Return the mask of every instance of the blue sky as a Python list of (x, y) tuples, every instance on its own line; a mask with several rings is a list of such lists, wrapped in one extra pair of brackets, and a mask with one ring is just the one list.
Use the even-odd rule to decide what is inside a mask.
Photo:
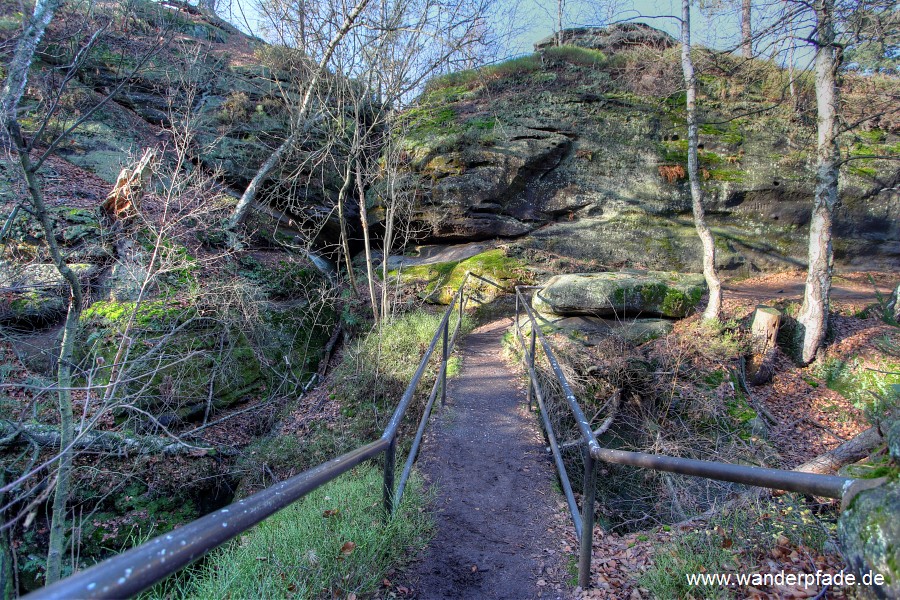
[[(681, 0), (567, 0), (565, 6), (564, 26), (600, 26), (615, 22), (629, 20), (645, 23), (668, 32), (675, 37), (680, 37), (679, 23), (665, 15), (681, 15)], [(495, 24), (501, 28), (514, 22), (516, 28), (505, 51), (497, 60), (533, 51), (532, 46), (535, 42), (552, 34), (557, 28), (557, 0), (500, 0), (497, 6), (508, 10), (504, 22)], [(704, 10), (699, 9), (700, 2), (694, 2), (692, 10), (692, 35), (694, 43), (722, 50), (735, 48), (739, 39), (739, 12), (740, 0), (703, 0)], [(247, 18), (253, 25), (255, 12), (251, 9), (256, 0), (232, 0), (235, 13), (242, 7)], [(804, 62), (799, 54), (797, 63)], [(511, 19), (508, 11), (515, 11)], [(776, 6), (780, 2), (774, 2), (769, 6)]]

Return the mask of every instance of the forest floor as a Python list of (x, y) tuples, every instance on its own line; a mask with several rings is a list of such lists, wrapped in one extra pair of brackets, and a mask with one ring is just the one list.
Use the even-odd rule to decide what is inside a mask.
[(436, 534), (426, 553), (403, 574), (404, 588), (415, 598), (484, 598), (501, 599), (554, 598), (566, 596), (564, 554), (553, 547), (563, 532), (557, 516), (563, 498), (556, 488), (554, 470), (544, 451), (543, 436), (533, 415), (528, 412), (520, 378), (501, 357), (501, 337), (512, 321), (508, 318), (489, 322), (468, 335), (462, 345), (463, 366), (461, 375), (448, 384), (448, 401), (427, 438), (417, 466), (435, 492)]

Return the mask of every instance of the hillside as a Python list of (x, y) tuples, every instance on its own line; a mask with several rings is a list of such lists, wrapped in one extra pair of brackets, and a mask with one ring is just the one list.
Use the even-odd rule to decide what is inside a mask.
[[(653, 29), (637, 27), (626, 44), (619, 44), (576, 32), (567, 38), (574, 46), (543, 45), (536, 54), (431, 81), (409, 117), (408, 146), (413, 167), (430, 181), (428, 201), (421, 209), (422, 219), (431, 225), (425, 236), (434, 242), (512, 237), (521, 250), (596, 262), (605, 266), (638, 266), (668, 270), (699, 270), (700, 250), (690, 213), (690, 199), (686, 178), (686, 127), (676, 43)], [(717, 241), (719, 266), (742, 275), (794, 267), (805, 263), (805, 238), (812, 204), (815, 127), (806, 110), (812, 101), (808, 78), (804, 74), (796, 111), (788, 94), (787, 73), (764, 61), (745, 62), (713, 51), (698, 50), (696, 59), (700, 73), (700, 155), (705, 201)], [(842, 170), (841, 207), (835, 222), (835, 258), (839, 265), (860, 268), (890, 268), (898, 264), (898, 215), (897, 171), (890, 159), (849, 161)], [(841, 140), (852, 154), (897, 155), (899, 117), (893, 104), (887, 113)], [(897, 84), (892, 78), (848, 76), (843, 84), (850, 114), (862, 116), (877, 109)]]
[[(13, 147), (0, 156), (0, 526), (0, 599), (39, 589), (48, 575), (48, 549), (63, 535), (63, 577), (379, 438), (460, 285), (469, 271), (499, 284), (472, 281), (467, 304), (448, 318), (464, 337), (484, 324), (448, 361), (452, 390), (477, 390), (479, 403), (451, 398), (435, 439), (425, 437), (432, 461), (445, 459), (438, 441), (465, 422), (464, 447), (514, 410), (542, 483), (529, 497), (541, 506), (530, 523), (542, 559), (513, 589), (541, 587), (540, 596), (662, 597), (689, 593), (668, 583), (697, 567), (691, 555), (706, 551), (720, 569), (793, 568), (805, 551), (814, 567), (835, 570), (886, 550), (855, 547), (841, 558), (836, 544), (867, 537), (852, 532), (839, 540), (840, 502), (797, 495), (753, 495), (736, 486), (609, 465), (598, 479), (592, 591), (578, 590), (568, 578), (579, 546), (545, 448), (551, 436), (524, 407), (520, 349), (513, 342), (514, 286), (598, 279), (651, 281), (600, 293), (602, 304), (530, 301), (587, 413), (613, 424), (597, 438), (608, 447), (790, 470), (866, 434), (875, 440), (841, 476), (897, 480), (898, 288), (900, 267), (900, 82), (895, 76), (846, 72), (842, 80), (844, 121), (865, 123), (842, 132), (841, 203), (834, 225), (835, 281), (826, 347), (809, 367), (797, 360), (798, 317), (815, 183), (815, 103), (810, 72), (797, 72), (793, 97), (787, 71), (770, 62), (698, 48), (694, 53), (700, 79), (702, 188), (726, 286), (722, 322), (702, 323), (698, 312), (707, 294), (688, 186), (684, 95), (676, 39), (643, 24), (566, 30), (566, 46), (544, 39), (532, 54), (428, 80), (403, 110), (394, 110), (359, 79), (326, 68), (307, 111), (298, 109), (316, 66), (303, 52), (254, 39), (207, 11), (179, 1), (135, 1), (62, 6), (39, 45), (17, 117), (25, 140), (40, 139), (29, 160), (53, 147), (30, 183)], [(421, 594), (416, 577), (475, 598), (488, 574), (463, 556), (449, 569), (429, 539), (454, 540), (458, 532), (440, 529), (439, 494), (457, 494), (416, 469), (394, 521), (374, 518), (381, 501), (381, 458), (357, 468), (150, 591), (150, 597), (403, 597)], [(749, 386), (744, 368), (755, 358), (750, 328), (757, 303), (780, 310), (782, 329), (766, 355), (768, 379)], [(397, 460), (404, 461), (440, 369), (433, 357), (398, 429)], [(511, 492), (495, 493), (488, 468), (478, 496), (514, 504), (514, 488), (526, 477), (492, 429), (493, 454), (478, 457), (498, 470), (518, 473)], [(287, 139), (296, 141), (267, 176), (245, 222), (225, 225), (259, 169)], [(22, 26), (23, 4), (0, 0), (0, 56), (7, 65)], [(548, 419), (561, 441), (578, 437), (563, 393), (550, 382)], [(503, 385), (505, 404), (488, 420), (477, 413)], [(563, 462), (572, 474), (583, 470), (580, 446), (569, 445)], [(499, 557), (507, 547), (475, 536), (473, 546)], [(467, 380), (487, 354), (492, 363), (480, 380)], [(474, 485), (463, 464), (450, 482)], [(536, 367), (544, 384), (555, 377), (547, 363)], [(56, 258), (70, 266), (78, 285), (66, 279)], [(460, 495), (456, 513), (472, 512)], [(70, 455), (70, 482), (60, 465)]]

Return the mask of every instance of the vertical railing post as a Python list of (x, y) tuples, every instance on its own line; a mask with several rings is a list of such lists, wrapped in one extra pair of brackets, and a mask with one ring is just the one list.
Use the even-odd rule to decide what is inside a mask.
[(585, 468), (584, 477), (582, 517), (582, 533), (580, 543), (579, 568), (579, 586), (584, 590), (590, 588), (591, 578), (591, 562), (594, 524), (594, 509), (596, 490), (596, 463), (586, 444), (583, 451)]
[(384, 453), (383, 503), (386, 519), (390, 519), (393, 513), (396, 453), (397, 435), (395, 431), (390, 442)]
[(537, 323), (532, 320), (531, 324), (530, 347), (528, 361), (529, 366), (527, 396), (529, 411), (533, 410), (533, 387), (538, 383), (532, 379), (531, 373), (534, 372), (535, 364), (536, 332)]
[(445, 407), (447, 394), (447, 375), (449, 354), (448, 350), (449, 330), (449, 318), (443, 330), (442, 353), (441, 392), (441, 405)]

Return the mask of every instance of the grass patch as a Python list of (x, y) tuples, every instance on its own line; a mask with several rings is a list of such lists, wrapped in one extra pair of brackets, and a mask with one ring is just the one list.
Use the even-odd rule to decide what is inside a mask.
[(598, 68), (606, 65), (608, 61), (607, 57), (602, 51), (575, 46), (564, 45), (562, 46), (555, 46), (545, 49), (545, 55), (549, 58), (566, 62), (580, 66)]
[(425, 88), (426, 96), (438, 90), (449, 88), (457, 88), (455, 92), (460, 93), (464, 90), (470, 90), (479, 85), (499, 80), (511, 78), (531, 73), (542, 68), (541, 57), (537, 54), (532, 54), (476, 69), (470, 69), (444, 75), (433, 79), (426, 83)]
[(743, 597), (747, 590), (738, 588), (697, 587), (688, 585), (687, 575), (699, 573), (727, 573), (755, 571), (752, 567), (772, 558), (771, 552), (779, 547), (786, 554), (795, 549), (802, 556), (823, 552), (829, 539), (834, 537), (836, 513), (818, 516), (797, 497), (788, 495), (779, 498), (757, 503), (748, 501), (726, 509), (709, 520), (705, 527), (681, 534), (658, 547), (652, 559), (652, 566), (639, 578), (640, 584), (648, 589), (653, 598), (690, 598), (694, 597), (719, 598)]
[(818, 369), (817, 375), (823, 380), (828, 388), (841, 394), (857, 408), (864, 411), (868, 417), (876, 416), (893, 407), (897, 406), (900, 401), (900, 364), (889, 360), (878, 361), (874, 366), (870, 366), (857, 359), (851, 359), (847, 361), (832, 358), (826, 361)]
[[(686, 576), (693, 573), (712, 572), (724, 572), (733, 568), (732, 554), (707, 532), (692, 532), (678, 538), (658, 550), (655, 556), (654, 566), (642, 575), (639, 579), (640, 584), (651, 592), (651, 596), (657, 598), (687, 598), (697, 591), (695, 587), (688, 584)], [(703, 589), (705, 598), (729, 598), (727, 590)]]
[(295, 504), (274, 515), (220, 550), (213, 553), (199, 566), (187, 569), (152, 589), (144, 598), (285, 598), (346, 597), (350, 594), (371, 594), (379, 588), (387, 572), (411, 556), (410, 550), (424, 547), (431, 535), (432, 523), (425, 509), (427, 499), (419, 477), (413, 477), (394, 518), (385, 522), (381, 512), (381, 471), (371, 466), (362, 466), (313, 492)]

